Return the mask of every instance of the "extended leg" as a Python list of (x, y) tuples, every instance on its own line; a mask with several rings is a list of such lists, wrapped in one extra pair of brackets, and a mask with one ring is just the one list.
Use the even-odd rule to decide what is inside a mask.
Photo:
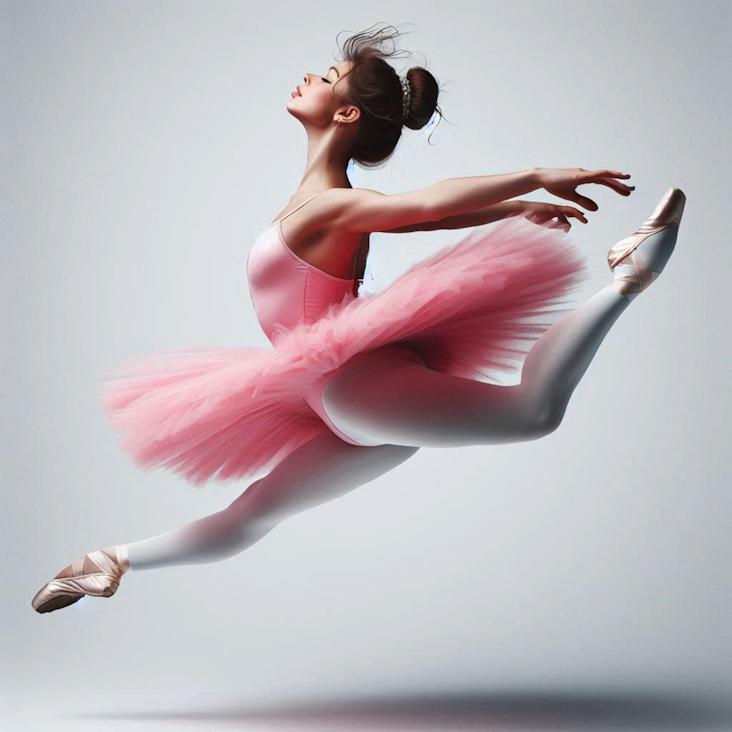
[(669, 189), (653, 213), (634, 234), (615, 244), (609, 252), (608, 262), (614, 273), (614, 280), (574, 311), (547, 330), (536, 342), (524, 361), (521, 384), (511, 387), (502, 387), (431, 371), (420, 364), (392, 359), (381, 359), (359, 364), (335, 377), (323, 390), (323, 408), (337, 429), (361, 444), (372, 445), (382, 444), (432, 446), (440, 447), (511, 442), (534, 439), (552, 432), (560, 424), (571, 396), (609, 330), (637, 295), (659, 276), (674, 249), (685, 201), (685, 195), (678, 189)]
[(285, 518), (339, 497), (393, 469), (413, 455), (419, 448), (390, 445), (368, 448), (348, 444), (327, 430), (305, 444), (291, 454), (264, 477), (256, 481), (224, 510), (163, 534), (126, 545), (131, 567), (135, 570), (220, 561), (240, 553), (263, 537)]
[(436, 372), (412, 362), (386, 358), (360, 364), (336, 377), (323, 391), (324, 409), (337, 427), (361, 444), (390, 444), (440, 447), (513, 442), (535, 439), (553, 431), (560, 423), (570, 397), (609, 330), (629, 304), (628, 299), (608, 285), (544, 333), (525, 359), (521, 383), (516, 386), (499, 386)]

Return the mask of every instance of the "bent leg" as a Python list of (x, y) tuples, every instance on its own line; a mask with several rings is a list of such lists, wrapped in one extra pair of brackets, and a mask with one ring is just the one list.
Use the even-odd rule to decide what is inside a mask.
[(605, 336), (630, 302), (608, 285), (541, 335), (525, 359), (520, 385), (500, 386), (437, 372), (416, 363), (386, 358), (359, 364), (334, 378), (323, 390), (323, 408), (338, 429), (362, 444), (376, 445), (383, 444), (441, 447), (507, 443), (536, 439), (552, 432), (560, 424), (572, 393), (587, 369)]
[(544, 434), (535, 416), (523, 402), (519, 387), (505, 387), (434, 371), (421, 364), (403, 359), (385, 358), (359, 364), (337, 376), (324, 387), (322, 394), (324, 411), (337, 428), (349, 437), (364, 445), (411, 445), (435, 447), (451, 447), (484, 444), (496, 444), (534, 439)]
[(293, 452), (264, 477), (254, 482), (224, 510), (163, 534), (126, 545), (132, 570), (214, 562), (234, 556), (258, 541), (287, 517), (337, 498), (393, 469), (415, 454), (418, 448), (392, 445), (373, 447), (360, 447), (349, 444), (327, 431), (318, 435)]
[(628, 299), (612, 287), (606, 286), (575, 310), (548, 329), (537, 341), (527, 355), (523, 365), (521, 377), (521, 388), (525, 391), (527, 400), (539, 411), (548, 415), (551, 422), (556, 426), (561, 422), (572, 394), (591, 363), (607, 333), (630, 304)]

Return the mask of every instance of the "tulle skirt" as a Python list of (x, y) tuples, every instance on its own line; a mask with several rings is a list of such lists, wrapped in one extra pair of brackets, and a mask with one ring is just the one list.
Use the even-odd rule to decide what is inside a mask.
[(142, 471), (165, 467), (199, 487), (211, 480), (251, 479), (269, 471), (290, 453), (329, 427), (302, 397), (315, 382), (359, 354), (394, 343), (418, 353), (428, 369), (495, 384), (504, 384), (507, 375), (514, 374), (537, 338), (575, 306), (566, 298), (589, 277), (586, 261), (565, 232), (540, 226), (518, 216), (472, 229), (464, 237), (417, 262), (380, 293), (351, 296), (329, 306), (316, 322), (274, 331), (271, 347), (197, 345), (164, 350), (129, 358), (117, 366), (99, 372), (98, 401), (109, 427), (120, 435), (119, 446)]

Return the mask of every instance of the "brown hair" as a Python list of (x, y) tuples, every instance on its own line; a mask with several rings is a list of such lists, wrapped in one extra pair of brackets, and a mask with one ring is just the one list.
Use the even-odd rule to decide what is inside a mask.
[(352, 66), (348, 75), (348, 89), (344, 97), (346, 101), (356, 105), (361, 111), (358, 133), (353, 140), (348, 151), (356, 164), (369, 169), (380, 167), (391, 158), (404, 126), (415, 130), (422, 129), (431, 119), (436, 111), (442, 119), (442, 112), (437, 102), (439, 90), (437, 80), (427, 69), (420, 66), (412, 66), (406, 73), (410, 90), (410, 102), (406, 118), (403, 117), (403, 90), (399, 75), (385, 59), (401, 56), (403, 52), (395, 49), (385, 50), (382, 46), (398, 37), (401, 32), (393, 26), (386, 25), (384, 29), (371, 31), (375, 26), (351, 36), (344, 43), (341, 51), (342, 59), (350, 61)]

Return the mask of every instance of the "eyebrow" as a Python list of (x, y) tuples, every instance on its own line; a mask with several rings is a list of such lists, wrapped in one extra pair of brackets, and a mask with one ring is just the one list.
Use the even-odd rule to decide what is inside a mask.
[(340, 78), (340, 75), (338, 71), (335, 66), (331, 66), (328, 68), (328, 72), (331, 69), (333, 69), (336, 73), (339, 78)]

